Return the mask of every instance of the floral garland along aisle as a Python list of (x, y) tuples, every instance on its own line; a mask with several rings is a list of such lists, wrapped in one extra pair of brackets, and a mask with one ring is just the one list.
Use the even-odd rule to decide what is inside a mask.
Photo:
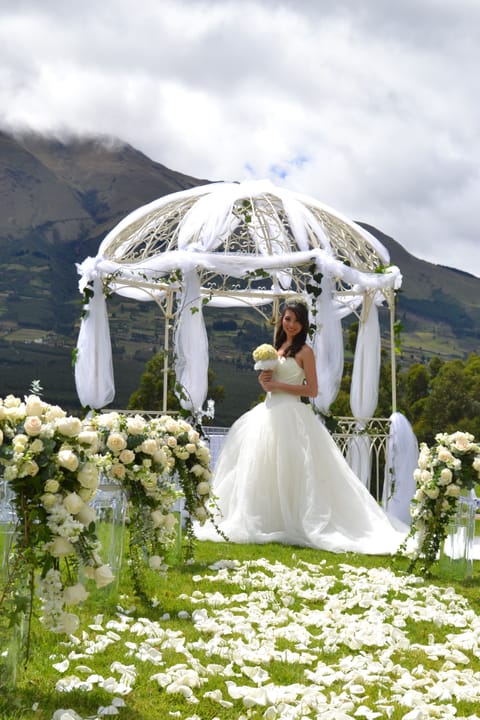
[[(435, 444), (431, 447), (421, 442), (417, 468), (414, 473), (417, 489), (412, 502), (412, 522), (410, 532), (400, 548), (400, 554), (406, 554), (410, 557), (409, 572), (415, 570), (419, 565), (422, 572), (428, 576), (432, 566), (438, 557), (448, 533), (449, 524), (457, 510), (458, 499), (460, 495), (473, 489), (480, 481), (480, 448), (472, 434), (458, 431), (452, 434), (440, 433), (435, 436)], [(407, 548), (413, 538), (415, 548), (407, 552)]]
[[(176, 540), (176, 519), (171, 511), (172, 504), (183, 494), (185, 500), (186, 558), (192, 557), (194, 537), (192, 517), (202, 523), (210, 516), (210, 452), (197, 431), (186, 421), (164, 416), (148, 422), (141, 416), (128, 417), (115, 412), (95, 415), (82, 421), (33, 394), (23, 400), (12, 395), (0, 399), (0, 480), (15, 509), (17, 523), (7, 568), (2, 568), (3, 578), (0, 594), (0, 607), (12, 626), (23, 624), (27, 627), (20, 653), (27, 662), (30, 651), (30, 627), (36, 591), (40, 601), (42, 622), (50, 631), (71, 634), (77, 630), (80, 618), (69, 609), (87, 599), (89, 583), (100, 589), (115, 580), (111, 568), (102, 562), (102, 549), (96, 533), (96, 515), (91, 503), (99, 487), (101, 474), (125, 487), (129, 498), (134, 579), (139, 592), (144, 595), (142, 584), (142, 564), (163, 572), (166, 568), (163, 556)], [(175, 486), (174, 475), (178, 478), (180, 489)]]

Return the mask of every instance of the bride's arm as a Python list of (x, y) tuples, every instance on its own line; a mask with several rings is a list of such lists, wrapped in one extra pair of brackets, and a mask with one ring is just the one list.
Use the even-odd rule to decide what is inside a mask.
[(271, 371), (260, 372), (259, 381), (262, 387), (266, 392), (279, 391), (286, 392), (297, 396), (316, 397), (318, 393), (318, 384), (316, 371), (315, 356), (310, 346), (304, 345), (302, 349), (296, 354), (296, 360), (302, 366), (305, 376), (305, 383), (296, 385), (273, 380)]

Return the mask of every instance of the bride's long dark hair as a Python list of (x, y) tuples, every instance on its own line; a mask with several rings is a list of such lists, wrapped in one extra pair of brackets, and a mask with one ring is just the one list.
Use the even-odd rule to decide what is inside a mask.
[(308, 336), (309, 328), (309, 323), (308, 310), (306, 305), (302, 303), (293, 301), (287, 302), (283, 310), (276, 327), (274, 344), (277, 351), (287, 339), (286, 333), (283, 328), (283, 319), (287, 310), (292, 311), (295, 315), (296, 319), (301, 323), (302, 328), (298, 334), (294, 337), (293, 341), (287, 348), (284, 353), (284, 357), (294, 357), (304, 345)]

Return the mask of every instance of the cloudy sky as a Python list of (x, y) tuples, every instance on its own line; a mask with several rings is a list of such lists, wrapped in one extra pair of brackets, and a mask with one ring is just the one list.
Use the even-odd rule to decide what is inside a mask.
[(478, 91), (480, 0), (100, 0), (2, 0), (0, 7), (0, 125), (9, 130), (28, 127), (43, 131), (74, 131), (115, 135), (173, 170), (210, 180), (270, 179), (277, 184), (310, 195), (353, 219), (368, 222), (390, 235), (418, 258), (480, 274), (480, 245), (478, 235), (480, 188), (480, 96)]

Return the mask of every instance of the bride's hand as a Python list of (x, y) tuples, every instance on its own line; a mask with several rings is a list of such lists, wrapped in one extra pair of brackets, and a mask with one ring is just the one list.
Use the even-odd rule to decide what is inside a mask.
[(273, 370), (266, 370), (261, 372), (258, 378), (260, 384), (265, 392), (272, 390), (271, 383), (272, 385), (272, 380)]

